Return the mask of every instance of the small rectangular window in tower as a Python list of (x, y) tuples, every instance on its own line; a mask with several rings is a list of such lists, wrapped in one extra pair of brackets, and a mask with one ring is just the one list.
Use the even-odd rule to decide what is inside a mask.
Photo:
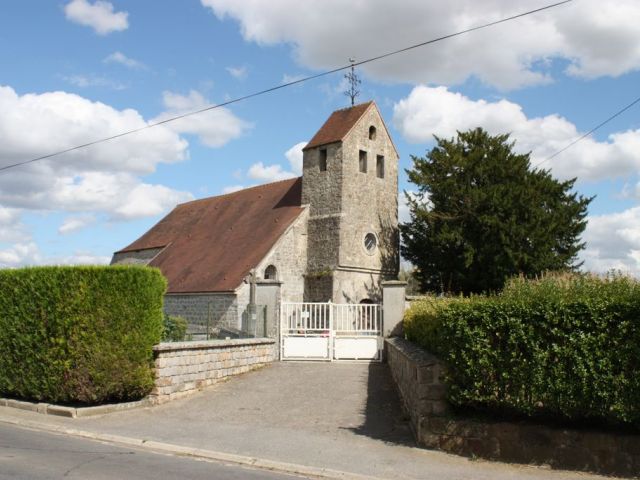
[(360, 149), (359, 154), (359, 171), (362, 173), (367, 173), (367, 152)]
[(376, 174), (378, 178), (384, 178), (384, 156), (381, 155), (377, 155), (376, 160)]
[(327, 150), (325, 149), (320, 149), (319, 152), (319, 170), (322, 171), (326, 171), (327, 169)]

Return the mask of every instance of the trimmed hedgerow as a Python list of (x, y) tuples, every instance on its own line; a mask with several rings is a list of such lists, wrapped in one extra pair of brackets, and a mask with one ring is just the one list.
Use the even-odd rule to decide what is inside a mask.
[(84, 267), (39, 267), (0, 271), (0, 394), (24, 399), (62, 403), (79, 402), (89, 404), (137, 399), (147, 394), (153, 386), (153, 345), (160, 341), (162, 330), (162, 300), (166, 287), (166, 281), (159, 270), (140, 266)]
[(443, 301), (435, 299), (412, 306), (405, 318), (405, 330), (408, 338), (441, 357), (448, 365), (449, 400), (455, 405), (491, 412), (558, 418), (573, 421), (593, 420), (604, 424), (625, 424), (640, 428), (640, 283), (621, 275), (602, 278), (591, 276), (567, 275), (546, 277), (539, 280), (516, 279), (508, 283), (502, 295)]

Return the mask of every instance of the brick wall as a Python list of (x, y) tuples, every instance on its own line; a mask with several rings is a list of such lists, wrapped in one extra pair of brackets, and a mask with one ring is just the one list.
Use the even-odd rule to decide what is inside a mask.
[(411, 424), (418, 443), (423, 446), (466, 456), (474, 456), (509, 462), (533, 464), (545, 464), (554, 468), (589, 471), (600, 473), (627, 476), (639, 475), (640, 469), (640, 435), (595, 430), (558, 428), (526, 422), (512, 422), (464, 417), (460, 415), (453, 415), (446, 402), (446, 387), (443, 380), (445, 367), (437, 358), (402, 338), (392, 337), (385, 341), (386, 358), (406, 410), (411, 419)]
[(277, 357), (275, 340), (267, 339), (240, 339), (236, 340), (215, 340), (196, 342), (162, 343), (154, 346), (155, 366), (155, 386), (150, 396), (154, 403), (163, 403), (193, 393), (203, 388), (210, 386), (227, 377), (244, 373), (263, 366), (274, 361)]

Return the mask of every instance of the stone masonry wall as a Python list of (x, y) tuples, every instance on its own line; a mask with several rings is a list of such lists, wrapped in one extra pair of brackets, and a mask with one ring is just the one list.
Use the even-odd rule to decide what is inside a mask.
[(449, 409), (445, 396), (446, 392), (442, 378), (444, 371), (442, 363), (434, 356), (398, 336), (385, 339), (385, 352), (392, 376), (396, 384), (406, 410), (411, 419), (411, 424), (418, 441), (420, 442), (423, 435), (421, 428), (421, 420), (428, 415), (441, 416), (447, 413)]
[(533, 464), (546, 464), (554, 468), (589, 471), (600, 473), (627, 476), (639, 475), (640, 469), (640, 435), (588, 430), (576, 430), (522, 422), (495, 421), (486, 419), (474, 419), (453, 414), (446, 403), (446, 386), (443, 380), (445, 367), (437, 358), (404, 339), (393, 337), (385, 340), (386, 358), (406, 410), (409, 415), (416, 440), (422, 446), (466, 456), (474, 456), (509, 462)]
[[(194, 334), (206, 334), (206, 327), (213, 329), (223, 326), (237, 328), (238, 326), (238, 307), (236, 294), (167, 294), (164, 298), (164, 310), (166, 314), (181, 316), (187, 320), (189, 326), (188, 332)], [(211, 316), (209, 319), (209, 311)]]
[(124, 265), (129, 264), (137, 264), (146, 265), (165, 248), (163, 246), (158, 248), (154, 248), (134, 251), (120, 252), (114, 253), (111, 261), (111, 265), (122, 264)]
[[(303, 151), (302, 200), (302, 205), (309, 205), (308, 230), (308, 272), (315, 274), (322, 271), (334, 269), (338, 263), (339, 241), (339, 228), (342, 209), (342, 144), (338, 142)], [(327, 171), (320, 171), (319, 166), (320, 150), (327, 150)]]
[[(302, 204), (310, 206), (310, 215), (311, 219), (318, 217), (340, 213), (342, 208), (342, 144), (338, 142), (303, 151)], [(320, 171), (319, 164), (320, 150), (327, 150), (327, 171)]]
[[(336, 271), (332, 289), (332, 301), (343, 302), (346, 298), (357, 299), (371, 299), (372, 286), (362, 279), (367, 274), (378, 283), (372, 289), (379, 290), (381, 280), (397, 278), (399, 256), (398, 212), (398, 157), (383, 121), (376, 107), (371, 106), (341, 142), (314, 147), (304, 151), (303, 160), (303, 181), (302, 202), (310, 205), (308, 236), (308, 278)], [(369, 233), (373, 233), (377, 240), (377, 248), (369, 253), (364, 246), (364, 238)], [(367, 172), (359, 172), (359, 150), (367, 151)], [(384, 157), (384, 177), (379, 179), (376, 169), (377, 156)], [(327, 171), (320, 171), (319, 162), (322, 149), (327, 151)], [(307, 292), (318, 291), (318, 282), (307, 282)], [(375, 138), (370, 138), (369, 129), (373, 126), (376, 130)], [(308, 302), (312, 297), (304, 297)]]
[(326, 302), (333, 298), (333, 274), (327, 274), (325, 275), (307, 275), (304, 280), (304, 302)]
[(381, 282), (384, 278), (381, 274), (377, 273), (358, 272), (339, 268), (334, 273), (332, 300), (337, 303), (360, 303), (364, 300), (380, 303), (382, 295)]
[(270, 265), (274, 265), (277, 270), (277, 280), (282, 282), (281, 293), (282, 302), (302, 302), (304, 295), (304, 275), (306, 271), (307, 245), (307, 225), (309, 213), (307, 209), (298, 217), (263, 260), (256, 267), (258, 279), (264, 279), (265, 269)]
[[(363, 268), (384, 272), (395, 278), (397, 274), (399, 256), (398, 249), (398, 157), (383, 121), (376, 108), (369, 108), (343, 141), (343, 216), (341, 220), (340, 233), (340, 266)], [(364, 247), (364, 236), (370, 232), (377, 236), (379, 246), (371, 255)], [(361, 150), (367, 152), (367, 173), (359, 172), (359, 154)], [(384, 178), (378, 178), (376, 171), (376, 159), (378, 155), (384, 156)], [(376, 130), (375, 139), (369, 139), (369, 129), (372, 125)]]
[(308, 255), (306, 269), (309, 274), (314, 275), (321, 273), (325, 273), (336, 268), (339, 262), (339, 256), (340, 247), (339, 242), (340, 214), (335, 214), (330, 216), (314, 217), (309, 217), (308, 230)]
[(154, 346), (155, 366), (155, 386), (150, 395), (151, 400), (155, 403), (163, 403), (195, 392), (203, 388), (210, 386), (227, 377), (244, 373), (263, 366), (274, 361), (277, 357), (275, 340), (269, 339), (239, 339), (237, 340), (214, 340), (199, 342), (162, 343)]

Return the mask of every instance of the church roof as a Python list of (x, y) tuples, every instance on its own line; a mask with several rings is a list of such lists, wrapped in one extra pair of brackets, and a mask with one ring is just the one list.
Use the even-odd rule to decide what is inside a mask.
[(335, 111), (331, 115), (310, 141), (304, 148), (304, 150), (315, 147), (343, 140), (353, 127), (366, 111), (374, 102), (370, 101), (365, 103), (360, 104), (347, 108)]
[(197, 200), (178, 205), (163, 219), (137, 240), (118, 253), (161, 247), (166, 247), (148, 264), (159, 268), (168, 280), (168, 293), (225, 292), (234, 291), (267, 254), (277, 241), (303, 210), (301, 203), (302, 178), (296, 178), (241, 190), (233, 193)]

